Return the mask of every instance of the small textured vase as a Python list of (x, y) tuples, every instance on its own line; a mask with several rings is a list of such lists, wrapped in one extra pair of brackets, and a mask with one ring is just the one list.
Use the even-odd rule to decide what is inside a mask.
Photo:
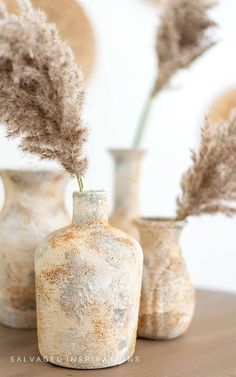
[(12, 327), (21, 328), (36, 328), (36, 322), (35, 281), (34, 270), (34, 253), (36, 248), (42, 239), (51, 232), (69, 223), (69, 219), (64, 206), (64, 189), (68, 179), (67, 175), (59, 172), (47, 171), (22, 171), (6, 170), (1, 172), (1, 176), (3, 180), (5, 188), (5, 203), (0, 215), (0, 321), (4, 324)]
[(134, 223), (134, 219), (139, 218), (139, 189), (141, 164), (145, 151), (133, 149), (121, 150), (112, 149), (110, 152), (113, 157), (115, 164), (114, 198), (114, 210), (109, 222), (116, 227), (131, 235), (138, 240), (140, 239), (137, 227)]
[(35, 265), (36, 273), (36, 288), (39, 350), (42, 356), (54, 364), (65, 367), (80, 369), (92, 369), (109, 367), (117, 365), (126, 361), (133, 355), (136, 341), (142, 275), (143, 257), (141, 248), (137, 241), (117, 229), (111, 227), (108, 223), (106, 194), (102, 191), (88, 191), (90, 192), (74, 193), (74, 210), (73, 221), (71, 225), (48, 236), (44, 243), (37, 249)]
[(144, 264), (142, 290), (140, 307), (138, 333), (139, 337), (154, 339), (172, 339), (180, 336), (186, 331), (190, 324), (193, 316), (195, 305), (195, 292), (185, 265), (179, 246), (179, 238), (186, 221), (175, 221), (160, 219), (141, 219), (137, 221), (140, 232), (142, 246), (144, 254)]

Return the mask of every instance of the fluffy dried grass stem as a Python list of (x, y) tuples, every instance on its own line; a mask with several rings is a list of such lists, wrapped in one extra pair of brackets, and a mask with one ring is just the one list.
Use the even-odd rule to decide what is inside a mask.
[(135, 135), (133, 144), (133, 148), (135, 148), (135, 149), (139, 147), (143, 136), (148, 119), (154, 100), (154, 96), (153, 96), (150, 94), (149, 94), (141, 115)]
[(234, 111), (231, 116), (230, 120), (216, 125), (212, 125), (206, 120), (202, 129), (201, 142), (200, 148), (198, 153), (192, 152), (192, 165), (182, 178), (182, 194), (177, 201), (177, 219), (182, 220), (189, 216), (196, 216), (205, 213), (210, 214), (220, 212), (230, 216), (236, 213), (236, 205), (235, 207), (236, 196), (236, 112)]
[(77, 175), (76, 176), (78, 183), (80, 191), (81, 193), (83, 191), (84, 187), (83, 180), (81, 176)]
[(18, 3), (22, 10), (26, 12), (33, 11), (32, 3), (28, 0), (17, 0)]
[(29, 0), (18, 0), (22, 11), (17, 15), (8, 14), (2, 2), (0, 9), (0, 120), (6, 126), (7, 136), (11, 138), (20, 138), (20, 147), (23, 151), (37, 156), (41, 159), (55, 160), (61, 164), (66, 171), (79, 177), (78, 181), (81, 190), (83, 186), (82, 179), (87, 168), (87, 159), (83, 153), (83, 147), (87, 140), (87, 129), (84, 124), (82, 116), (84, 97), (84, 91), (81, 73), (75, 62), (71, 49), (61, 40), (56, 26), (48, 22), (45, 14), (39, 10), (34, 8)]
[(168, 0), (164, 6), (160, 24), (157, 32), (156, 43), (156, 54), (158, 62), (158, 74), (155, 80), (153, 87), (149, 96), (136, 131), (133, 146), (137, 148), (140, 144), (147, 124), (148, 115), (150, 111), (153, 100), (160, 92), (168, 86), (172, 78), (179, 70), (188, 68), (191, 64), (208, 50), (215, 45), (216, 41), (213, 40), (210, 33), (217, 24), (208, 17), (208, 11), (211, 6), (204, 0)]

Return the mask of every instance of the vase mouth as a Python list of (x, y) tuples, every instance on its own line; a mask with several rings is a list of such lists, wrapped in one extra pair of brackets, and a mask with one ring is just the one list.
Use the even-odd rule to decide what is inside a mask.
[(133, 148), (117, 148), (119, 149), (113, 148), (109, 148), (108, 151), (112, 156), (117, 157), (129, 158), (132, 157), (142, 157), (146, 154), (146, 150), (145, 149)]
[[(70, 175), (66, 172), (62, 170), (55, 170), (43, 169), (39, 170), (31, 169), (0, 169), (0, 178), (3, 183), (7, 192), (8, 185), (15, 193), (15, 190), (22, 192), (23, 188), (27, 192), (39, 192), (51, 192), (52, 195), (55, 190), (64, 191), (65, 186), (67, 185), (70, 179)], [(54, 186), (56, 184), (56, 189)]]
[(174, 225), (182, 228), (183, 227), (187, 224), (187, 220), (179, 220), (175, 218), (167, 217), (142, 217), (134, 220), (137, 226), (153, 225), (166, 226), (172, 226)]
[(89, 190), (85, 191), (76, 191), (73, 193), (73, 197), (89, 197), (87, 196), (96, 197), (102, 197), (106, 198), (107, 196), (107, 194), (105, 190)]
[(0, 169), (0, 174), (5, 174), (3, 173), (12, 174), (18, 174), (31, 175), (33, 174), (42, 175), (46, 174), (51, 175), (63, 175), (67, 176), (69, 175), (66, 171), (54, 169), (43, 169), (31, 168), (33, 169), (27, 168), (18, 168), (20, 169), (14, 168), (8, 168), (4, 169)]
[(83, 226), (89, 227), (95, 224), (101, 224), (106, 225), (108, 224), (107, 205), (107, 193), (103, 190), (91, 190), (89, 191), (83, 191), (81, 192), (77, 191), (73, 193), (73, 224)]

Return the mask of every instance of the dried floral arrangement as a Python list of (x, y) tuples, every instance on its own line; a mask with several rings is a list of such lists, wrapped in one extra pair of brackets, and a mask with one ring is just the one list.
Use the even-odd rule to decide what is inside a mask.
[(224, 121), (213, 127), (207, 119), (202, 129), (200, 149), (198, 153), (192, 153), (192, 165), (182, 179), (182, 194), (177, 201), (177, 219), (182, 220), (190, 216), (194, 216), (206, 213), (210, 214), (218, 212), (221, 212), (227, 215), (231, 215), (236, 213), (236, 206), (232, 206), (236, 198), (236, 111), (233, 111), (229, 120)]
[(205, 0), (168, 0), (163, 6), (163, 11), (159, 27), (157, 32), (156, 43), (156, 54), (158, 62), (158, 74), (143, 110), (134, 138), (133, 147), (138, 148), (140, 144), (147, 122), (151, 107), (156, 97), (163, 89), (167, 87), (174, 75), (180, 70), (188, 68), (195, 60), (201, 56), (217, 42), (211, 37), (211, 32), (216, 25), (214, 21), (209, 18), (208, 12), (212, 5)]
[(48, 22), (45, 14), (32, 6), (30, 0), (18, 0), (21, 10), (18, 16), (8, 13), (4, 3), (0, 2), (0, 121), (5, 125), (8, 138), (20, 138), (20, 147), (22, 151), (38, 156), (42, 159), (54, 160), (60, 163), (65, 170), (71, 174), (76, 175), (81, 189), (83, 188), (82, 179), (87, 167), (87, 159), (84, 155), (83, 148), (86, 141), (88, 132), (82, 119), (82, 109), (84, 97), (84, 92), (81, 72), (76, 64), (71, 49), (61, 40), (56, 26)]

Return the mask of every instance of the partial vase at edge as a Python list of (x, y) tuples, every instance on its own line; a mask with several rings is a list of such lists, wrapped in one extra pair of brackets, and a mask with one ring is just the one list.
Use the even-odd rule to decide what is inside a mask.
[(114, 160), (114, 208), (113, 213), (110, 219), (110, 223), (116, 227), (131, 235), (139, 241), (139, 233), (137, 227), (134, 223), (134, 220), (140, 215), (139, 211), (140, 207), (139, 198), (140, 180), (141, 164), (146, 151), (143, 150), (133, 149), (111, 149), (109, 151)]
[(68, 181), (68, 175), (64, 173), (56, 171), (10, 170), (3, 170), (0, 172), (5, 188), (5, 202), (0, 214), (0, 322), (11, 327), (22, 328), (36, 328), (35, 278), (34, 267), (34, 256), (35, 250), (44, 237), (53, 231), (69, 223), (69, 217), (65, 209), (64, 202), (64, 197), (65, 187)]

